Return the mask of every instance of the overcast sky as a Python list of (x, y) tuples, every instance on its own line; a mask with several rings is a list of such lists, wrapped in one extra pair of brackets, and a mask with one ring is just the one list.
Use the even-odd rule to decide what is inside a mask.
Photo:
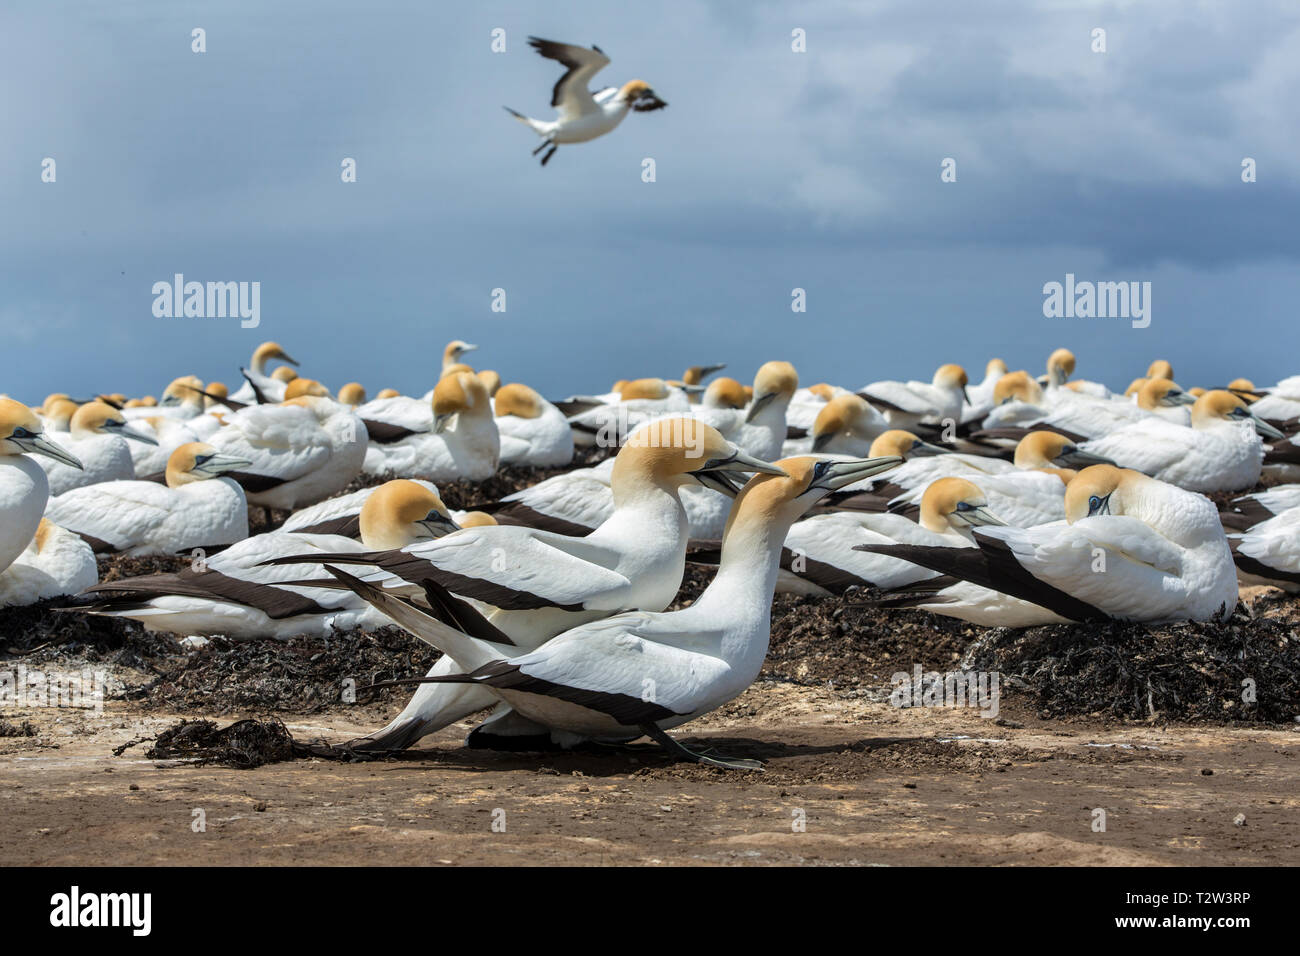
[[(0, 11), (0, 319), (5, 338), (0, 390), (35, 403), (50, 391), (156, 393), (180, 373), (238, 385), (238, 367), (262, 339), (278, 339), (313, 378), (421, 393), (433, 385), (444, 342), (459, 337), (481, 345), (474, 362), (553, 396), (605, 389), (614, 378), (679, 375), (686, 365), (724, 361), (745, 382), (766, 359), (793, 360), (805, 385), (824, 380), (851, 387), (882, 378), (928, 378), (939, 363), (963, 362), (977, 381), (991, 355), (1039, 372), (1049, 350), (1065, 344), (1079, 355), (1078, 374), (1123, 387), (1155, 357), (1170, 359), (1183, 386), (1221, 384), (1241, 374), (1265, 384), (1300, 371), (1296, 350), (1300, 193), (1300, 5), (1293, 2), (989, 3), (841, 2), (483, 3), (118, 1), (5, 3)], [(630, 117), (609, 137), (560, 150), (544, 170), (529, 153), (538, 141), (501, 106), (550, 119), (550, 88), (563, 70), (526, 46), (527, 35), (600, 46), (612, 60), (595, 85), (646, 79), (670, 107)], [(261, 327), (243, 330), (236, 319), (155, 318), (152, 285), (179, 272), (188, 280), (261, 282)], [(1070, 273), (1080, 280), (1151, 282), (1152, 324), (1139, 330), (1123, 319), (1045, 319), (1043, 286)], [(357, 183), (340, 182), (343, 158), (357, 160)], [(806, 289), (807, 313), (791, 312), (791, 289)], [(1258, 182), (1242, 183), (1242, 158), (1256, 160)], [(207, 53), (192, 53), (192, 28), (205, 29)], [(955, 159), (957, 182), (941, 182), (941, 161)], [(505, 30), (507, 52), (492, 53), (492, 29)], [(506, 290), (506, 313), (490, 310), (494, 288)], [(44, 158), (56, 160), (56, 182), (40, 181)], [(794, 29), (806, 30), (806, 53), (791, 51)], [(642, 159), (655, 160), (656, 182), (642, 182)], [(1092, 51), (1096, 27), (1106, 29), (1106, 53)]]

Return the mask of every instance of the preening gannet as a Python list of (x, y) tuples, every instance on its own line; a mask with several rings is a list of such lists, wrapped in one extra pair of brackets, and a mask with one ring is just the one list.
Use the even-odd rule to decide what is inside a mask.
[(324, 574), (321, 566), (267, 565), (269, 560), (287, 555), (331, 554), (403, 547), (412, 543), (438, 537), (458, 529), (438, 495), (416, 482), (398, 479), (371, 490), (359, 515), (360, 542), (342, 535), (273, 531), (246, 539), (178, 573), (145, 575), (96, 585), (94, 575), (71, 607), (88, 613), (133, 618), (152, 630), (172, 631), (184, 635), (223, 635), (234, 639), (269, 638), (284, 639), (302, 634), (327, 634), (332, 628), (377, 627), (389, 621), (350, 591), (306, 586), (294, 582)]
[(509, 465), (556, 466), (566, 464), (573, 459), (574, 446), (571, 428), (563, 413), (534, 390), (520, 383), (511, 383), (500, 387), (492, 399), (496, 424), (500, 437), (500, 463)]
[(268, 370), (269, 363), (278, 360), (297, 367), (299, 363), (288, 355), (278, 343), (269, 341), (261, 344), (254, 350), (248, 368), (239, 370), (246, 383), (229, 396), (233, 400), (246, 404), (282, 401), (286, 382), (274, 377)]
[(98, 575), (95, 557), (90, 547), (79, 537), (42, 518), (31, 542), (0, 575), (0, 607), (25, 606), (50, 598), (74, 594), (96, 583)]
[[(632, 435), (613, 461), (613, 510), (606, 520), (585, 537), (573, 537), (525, 527), (500, 525), (462, 530), (443, 539), (387, 553), (342, 557), (345, 562), (373, 564), (390, 575), (384, 584), (395, 593), (427, 600), (427, 588), (438, 584), (489, 609), (488, 623), (520, 649), (530, 649), (568, 628), (631, 607), (662, 609), (674, 598), (683, 574), (687, 536), (686, 517), (678, 494), (682, 486), (699, 482), (726, 488), (728, 473), (771, 472), (777, 469), (744, 453), (707, 425), (686, 417), (652, 422)], [(496, 701), (486, 688), (423, 686), (401, 715), (362, 746), (374, 749), (401, 749), (431, 732)], [(444, 657), (430, 674), (452, 673), (454, 661)]]
[(49, 501), (44, 513), (52, 522), (81, 536), (97, 553), (123, 552), (129, 556), (164, 554), (233, 543), (248, 536), (246, 499), (240, 486), (223, 474), (249, 466), (250, 461), (221, 454), (212, 446), (193, 442), (174, 451), (168, 461), (165, 486), (151, 481), (115, 481), (74, 489)]
[(631, 80), (619, 88), (609, 87), (593, 94), (587, 87), (591, 79), (611, 61), (598, 47), (588, 48), (530, 37), (528, 43), (544, 57), (560, 62), (568, 70), (554, 86), (551, 104), (559, 114), (558, 120), (544, 121), (533, 119), (507, 107), (509, 113), (542, 137), (542, 142), (533, 152), (533, 156), (547, 149), (540, 162), (544, 167), (560, 145), (585, 142), (612, 131), (630, 111), (646, 112), (660, 109), (668, 105), (642, 80)]
[(1237, 601), (1237, 579), (1227, 541), (1213, 505), (1207, 498), (1127, 469), (1100, 464), (1081, 471), (1066, 488), (1066, 521), (1032, 528), (990, 528), (975, 532), (977, 549), (866, 545), (866, 549), (905, 559), (963, 582), (940, 590), (915, 606), (985, 626), (1031, 626), (1036, 624), (1113, 619), (1143, 621), (1207, 620), (1232, 611)]
[(470, 372), (455, 372), (442, 378), (435, 387), (431, 403), (403, 397), (375, 401), (357, 410), (365, 423), (377, 422), (396, 430), (380, 436), (372, 430), (364, 459), (365, 473), (386, 477), (421, 477), (435, 482), (459, 479), (482, 480), (495, 473), (501, 448), (499, 431), (493, 413), (492, 401), (482, 380)]
[(50, 494), (56, 496), (74, 488), (106, 481), (135, 479), (136, 475), (127, 439), (149, 445), (157, 444), (154, 438), (130, 427), (120, 411), (102, 402), (96, 401), (81, 406), (72, 417), (69, 437), (66, 441), (66, 449), (82, 463), (80, 469), (57, 461), (38, 461), (49, 477)]
[(1280, 438), (1280, 432), (1254, 416), (1246, 404), (1230, 392), (1215, 390), (1196, 400), (1191, 410), (1191, 428), (1154, 418), (1137, 422), (1080, 446), (1082, 450), (1104, 456), (1125, 467), (1137, 470), (1190, 491), (1215, 491), (1249, 489), (1259, 481), (1264, 455), (1261, 434)]
[(663, 732), (712, 710), (743, 692), (757, 676), (768, 647), (772, 599), (782, 544), (792, 523), (825, 493), (896, 465), (897, 458), (835, 461), (798, 458), (780, 461), (784, 475), (757, 474), (739, 494), (724, 536), (719, 571), (710, 586), (688, 609), (666, 613), (637, 610), (577, 626), (524, 653), (453, 626), (378, 588), (338, 571), (332, 572), (421, 638), (442, 649), (461, 671), (434, 675), (423, 681), (464, 685), (486, 691), (510, 705), (517, 717), (570, 739), (624, 741), (648, 734), (677, 758), (737, 769), (760, 769), (758, 762), (725, 760), (692, 753)]
[(5, 571), (26, 549), (38, 530), (49, 496), (48, 479), (45, 472), (28, 454), (44, 456), (74, 467), (80, 466), (76, 458), (46, 436), (39, 418), (33, 410), (13, 399), (0, 399), (0, 571)]
[[(811, 429), (811, 450), (816, 453), (837, 454), (860, 457), (869, 455), (872, 443), (881, 435), (890, 430), (889, 421), (859, 395), (847, 392), (830, 399), (818, 414)], [(934, 453), (943, 452), (941, 448), (923, 443), (913, 447), (913, 454), (922, 453), (922, 446), (933, 449)]]
[(930, 383), (915, 381), (904, 382), (892, 381), (874, 382), (857, 393), (880, 409), (893, 427), (914, 430), (921, 424), (941, 424), (947, 421), (958, 424), (966, 396), (967, 374), (961, 366), (947, 363), (936, 371)]

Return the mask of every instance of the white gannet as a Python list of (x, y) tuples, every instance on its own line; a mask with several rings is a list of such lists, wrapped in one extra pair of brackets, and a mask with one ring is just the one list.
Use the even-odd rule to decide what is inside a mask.
[[(458, 479), (483, 480), (496, 472), (501, 444), (491, 400), (483, 381), (471, 372), (455, 371), (439, 380), (430, 403), (403, 397), (376, 400), (357, 410), (371, 434), (364, 458), (364, 470), (368, 474), (384, 477), (419, 477), (434, 481), (445, 481)], [(393, 431), (377, 432), (373, 423), (390, 427)]]
[(500, 437), (500, 463), (507, 465), (553, 466), (568, 464), (573, 458), (574, 446), (571, 427), (563, 413), (534, 390), (523, 384), (512, 383), (500, 386), (492, 400), (496, 424)]
[(338, 534), (313, 534), (278, 530), (250, 537), (180, 572), (132, 577), (96, 585), (94, 575), (70, 607), (87, 613), (133, 618), (152, 630), (170, 631), (183, 635), (222, 635), (234, 639), (270, 638), (284, 639), (303, 634), (328, 634), (333, 628), (378, 627), (390, 622), (350, 591), (298, 585), (304, 577), (324, 574), (321, 566), (269, 565), (265, 562), (278, 557), (398, 548), (459, 530), (440, 498), (427, 487), (400, 478), (371, 490), (359, 515), (360, 541)]
[(51, 598), (74, 594), (95, 584), (98, 578), (97, 562), (91, 548), (79, 537), (42, 518), (30, 544), (0, 575), (0, 607), (25, 606)]
[(718, 430), (728, 439), (752, 455), (764, 460), (773, 460), (780, 456), (787, 433), (786, 410), (798, 386), (798, 374), (790, 363), (782, 361), (770, 361), (763, 364), (756, 373), (753, 385), (753, 398), (744, 410), (700, 405), (692, 409), (696, 416)]
[(459, 684), (487, 692), (510, 705), (516, 717), (561, 735), (561, 743), (583, 738), (624, 742), (647, 734), (680, 759), (739, 769), (760, 769), (758, 762), (724, 760), (692, 753), (663, 732), (709, 712), (743, 692), (758, 675), (769, 645), (771, 605), (782, 543), (792, 523), (825, 493), (893, 466), (897, 458), (837, 461), (798, 458), (781, 460), (784, 475), (757, 474), (739, 494), (723, 539), (719, 571), (704, 593), (687, 609), (667, 613), (636, 610), (576, 626), (526, 652), (452, 626), (412, 604), (335, 569), (331, 571), (417, 636), (444, 651), (458, 671), (425, 677), (424, 682)]
[(49, 496), (49, 485), (46, 473), (28, 454), (44, 456), (75, 467), (79, 464), (74, 457), (46, 436), (39, 418), (33, 410), (15, 400), (4, 398), (0, 400), (0, 571), (4, 571), (25, 551), (38, 530)]
[(250, 405), (227, 417), (227, 423), (208, 442), (222, 454), (246, 460), (247, 466), (231, 476), (243, 487), (250, 505), (271, 509), (290, 510), (322, 500), (338, 492), (360, 473), (367, 449), (367, 429), (351, 407), (323, 396), (319, 383), (299, 378), (286, 391), (287, 398), (279, 404)]
[(1300, 508), (1292, 508), (1257, 524), (1245, 531), (1228, 535), (1240, 582), (1247, 585), (1268, 585), (1280, 588), (1290, 593), (1300, 592)]
[(1227, 540), (1213, 504), (1204, 497), (1131, 470), (1097, 464), (1080, 472), (1066, 488), (1066, 522), (1028, 528), (988, 528), (975, 533), (977, 549), (866, 545), (864, 549), (908, 560), (963, 582), (946, 587), (913, 605), (979, 625), (1020, 627), (1067, 621), (1133, 620), (1138, 621), (1206, 620), (1232, 612), (1237, 600), (1237, 578)]
[[(1289, 422), (1300, 416), (1300, 374), (1282, 379), (1270, 388), (1257, 391), (1252, 386), (1248, 391), (1259, 394), (1258, 400), (1252, 403), (1252, 410), (1261, 417), (1277, 422)], [(1252, 385), (1248, 381), (1233, 384)]]
[(1196, 399), (1192, 409), (1190, 428), (1159, 419), (1137, 422), (1079, 446), (1082, 450), (1107, 457), (1122, 466), (1134, 469), (1187, 490), (1203, 492), (1248, 489), (1259, 481), (1264, 455), (1261, 434), (1280, 438), (1280, 432), (1253, 416), (1248, 406), (1232, 393), (1216, 389)]
[[(351, 493), (336, 496), (293, 512), (277, 530), (305, 534), (320, 534), (339, 535), (360, 540), (360, 516), (364, 506), (380, 485), (363, 488)], [(447, 512), (458, 528), (497, 523), (490, 515), (473, 511), (451, 510)], [(422, 479), (400, 479), (414, 484), (439, 497), (437, 485)]]
[(222, 473), (246, 467), (249, 461), (218, 453), (211, 445), (192, 443), (174, 450), (167, 466), (165, 486), (151, 481), (115, 481), (74, 489), (49, 501), (44, 512), (51, 521), (83, 537), (96, 553), (123, 552), (129, 556), (164, 555), (210, 546), (231, 544), (248, 536), (246, 499), (240, 486)]
[(149, 445), (156, 444), (152, 437), (129, 427), (121, 412), (104, 402), (94, 401), (81, 406), (72, 417), (70, 433), (65, 448), (79, 460), (81, 469), (54, 461), (37, 461), (48, 475), (51, 494), (56, 496), (74, 488), (106, 481), (135, 479), (136, 475), (127, 439)]
[[(890, 430), (890, 425), (886, 418), (858, 394), (846, 392), (831, 399), (818, 414), (811, 429), (811, 450), (816, 453), (847, 455), (853, 457), (869, 456), (872, 443), (881, 435)], [(944, 449), (934, 448), (936, 453)]]
[(1168, 379), (1146, 379), (1130, 400), (1118, 396), (1108, 399), (1102, 399), (1066, 388), (1055, 389), (1043, 394), (1038, 401), (1017, 395), (1015, 400), (995, 406), (984, 421), (984, 429), (1004, 428), (1010, 426), (1042, 425), (1071, 436), (1079, 436), (1084, 439), (1101, 437), (1133, 423), (1157, 418), (1186, 423), (1190, 418), (1187, 408), (1195, 399)]
[(915, 381), (904, 382), (882, 381), (870, 384), (859, 390), (858, 394), (883, 410), (885, 416), (893, 427), (911, 430), (922, 424), (959, 423), (966, 396), (967, 374), (961, 366), (947, 363), (936, 371), (930, 383)]
[(719, 409), (744, 409), (749, 401), (749, 396), (741, 383), (731, 377), (719, 377), (711, 382), (705, 389), (699, 403), (703, 407)]
[(36, 412), (45, 432), (50, 433), (66, 433), (70, 431), (71, 419), (80, 405), (76, 402), (59, 393), (47, 397), (40, 409)]
[(817, 416), (829, 401), (839, 395), (848, 393), (847, 389), (821, 382), (811, 386), (798, 388), (795, 393), (787, 410), (788, 438), (803, 438), (811, 429)]
[[(665, 609), (679, 588), (685, 561), (687, 523), (678, 493), (681, 486), (697, 482), (728, 488), (727, 474), (778, 470), (742, 452), (709, 426), (687, 417), (652, 422), (631, 436), (615, 458), (612, 479), (615, 506), (606, 521), (583, 538), (523, 527), (501, 525), (463, 530), (442, 539), (382, 554), (340, 557), (347, 563), (373, 564), (390, 575), (384, 585), (395, 592), (429, 601), (427, 589), (439, 584), (489, 610), (485, 631), (503, 635), (521, 649), (531, 649), (570, 627), (631, 607)], [(423, 686), (400, 715), (363, 745), (366, 749), (401, 749), (439, 728), (497, 701), (485, 688)], [(453, 672), (454, 659), (445, 657), (430, 672), (434, 675)], [(457, 612), (458, 600), (447, 613)]]
[(1300, 484), (1285, 484), (1275, 486), (1263, 491), (1249, 494), (1235, 498), (1221, 507), (1221, 517), (1226, 527), (1230, 525), (1235, 530), (1245, 530), (1293, 508), (1300, 507)]
[(233, 400), (246, 404), (266, 402), (277, 402), (283, 400), (286, 383), (267, 370), (269, 363), (276, 360), (282, 361), (294, 366), (300, 364), (288, 355), (278, 343), (269, 341), (261, 344), (254, 351), (247, 369), (239, 369), (246, 383), (229, 396)]
[(540, 160), (544, 167), (560, 145), (586, 142), (614, 130), (630, 110), (646, 112), (660, 109), (668, 105), (642, 80), (631, 80), (620, 88), (608, 87), (593, 94), (588, 88), (589, 81), (611, 61), (598, 47), (588, 48), (530, 37), (528, 43), (544, 57), (560, 62), (568, 70), (554, 86), (551, 103), (560, 116), (554, 121), (535, 120), (507, 107), (509, 113), (542, 137), (542, 142), (533, 152), (533, 156), (549, 147)]
[(657, 378), (645, 378), (617, 383), (616, 401), (604, 401), (608, 396), (586, 397), (578, 396), (560, 403), (560, 407), (567, 405), (586, 406), (569, 417), (576, 447), (616, 448), (637, 427), (658, 417), (693, 410), (688, 395), (699, 387)]

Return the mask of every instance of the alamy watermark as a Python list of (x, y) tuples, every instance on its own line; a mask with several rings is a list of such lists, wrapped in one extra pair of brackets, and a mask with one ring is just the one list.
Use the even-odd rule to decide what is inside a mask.
[(152, 285), (154, 298), (152, 309), (153, 316), (161, 318), (215, 318), (238, 317), (242, 328), (256, 328), (260, 323), (260, 281), (245, 281), (209, 282), (185, 281), (183, 274), (177, 272), (170, 283), (162, 279)]
[(93, 671), (87, 668), (79, 672), (61, 672), (30, 669), (20, 664), (15, 670), (0, 669), (0, 707), (60, 707), (93, 711), (97, 716), (102, 715), (107, 677), (104, 671)]
[(1151, 282), (1076, 281), (1074, 273), (1067, 273), (1064, 283), (1052, 281), (1043, 286), (1043, 316), (1050, 318), (1115, 318), (1130, 319), (1133, 328), (1147, 328), (1151, 322)]
[(915, 664), (912, 673), (897, 672), (891, 676), (892, 691), (889, 699), (892, 706), (900, 708), (925, 707), (967, 707), (978, 708), (982, 718), (997, 718), (1000, 708), (1000, 672), (975, 671), (925, 672), (921, 664)]

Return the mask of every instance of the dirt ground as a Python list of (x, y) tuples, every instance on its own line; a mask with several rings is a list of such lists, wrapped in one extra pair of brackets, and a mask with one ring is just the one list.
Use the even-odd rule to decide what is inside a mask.
[[(144, 759), (145, 744), (113, 756), (113, 748), (173, 725), (180, 714), (143, 713), (136, 704), (109, 701), (102, 715), (49, 708), (9, 709), (5, 719), (33, 735), (0, 737), (0, 856), (9, 864), (698, 864), (955, 865), (959, 864), (1246, 865), (1300, 863), (1300, 734), (1286, 729), (1119, 725), (1041, 721), (1004, 696), (1001, 719), (984, 719), (971, 710), (903, 709), (818, 688), (766, 681), (678, 736), (696, 746), (767, 761), (763, 773), (741, 773), (667, 762), (654, 747), (597, 754), (496, 754), (459, 748), (469, 723), (446, 729), (400, 759), (353, 763), (308, 758), (246, 770)], [(285, 720), (295, 738), (341, 740), (370, 729), (393, 708), (357, 707), (354, 713)], [(1093, 830), (1104, 810), (1105, 831)]]

